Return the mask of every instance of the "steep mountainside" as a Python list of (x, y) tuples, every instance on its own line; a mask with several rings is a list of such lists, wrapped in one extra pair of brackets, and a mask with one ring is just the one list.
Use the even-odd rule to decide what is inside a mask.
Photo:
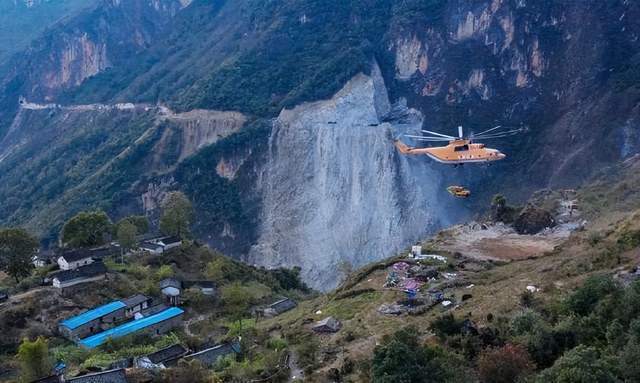
[(3, 73), (0, 73), (0, 134), (4, 131), (16, 113), (17, 107), (16, 100), (21, 96), (50, 102), (62, 91), (79, 85), (86, 79), (122, 62), (149, 47), (171, 19), (181, 7), (180, 1), (134, 1), (102, 0), (98, 6), (86, 9), (77, 16), (57, 25), (45, 34), (33, 41), (27, 50), (14, 56), (4, 67)]
[[(443, 223), (459, 218), (499, 190), (524, 199), (534, 190), (549, 186), (574, 186), (584, 181), (593, 171), (637, 153), (640, 146), (638, 128), (640, 68), (640, 5), (630, 1), (546, 3), (509, 0), (388, 2), (380, 0), (326, 1), (154, 1), (124, 2), (103, 0), (94, 8), (56, 26), (53, 32), (36, 41), (0, 74), (0, 193), (10, 203), (2, 206), (1, 222), (26, 223), (35, 230), (54, 227), (76, 210), (100, 206), (118, 215), (135, 210), (153, 215), (158, 201), (167, 190), (183, 189), (197, 206), (197, 235), (225, 251), (268, 265), (305, 265), (305, 273), (316, 285), (336, 283), (338, 276), (323, 269), (335, 270), (340, 259), (359, 264), (384, 257)], [(498, 124), (527, 128), (526, 135), (493, 143), (509, 156), (492, 168), (477, 167), (451, 170), (423, 159), (399, 157), (390, 143), (395, 136), (425, 128), (451, 134), (458, 124), (475, 132)], [(181, 113), (199, 127), (213, 116), (236, 116), (214, 145), (210, 133), (191, 134), (188, 126), (164, 114)], [(31, 102), (82, 105), (99, 102), (109, 107), (81, 111), (52, 106), (39, 110), (18, 108), (19, 95)], [(468, 202), (448, 201), (442, 187), (452, 183), (471, 186), (474, 195)], [(136, 102), (134, 109), (120, 110), (114, 104)], [(459, 203), (449, 210), (444, 201)], [(35, 191), (25, 197), (25, 186)], [(34, 156), (42, 162), (24, 161)]]
[(95, 4), (96, 0), (7, 0), (0, 3), (0, 64), (4, 62), (13, 54), (25, 49), (32, 39), (62, 19), (74, 17), (79, 11)]

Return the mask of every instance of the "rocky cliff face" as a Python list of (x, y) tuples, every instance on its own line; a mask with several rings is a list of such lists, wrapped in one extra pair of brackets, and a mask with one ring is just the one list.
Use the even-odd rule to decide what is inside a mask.
[(324, 290), (334, 287), (341, 277), (336, 271), (343, 261), (356, 267), (386, 257), (405, 247), (447, 220), (444, 206), (438, 198), (442, 177), (428, 162), (407, 160), (396, 152), (392, 138), (404, 132), (419, 130), (422, 124), (422, 114), (399, 106), (393, 113), (379, 69), (375, 66), (370, 76), (360, 74), (353, 78), (330, 100), (304, 104), (289, 110), (283, 110), (275, 121), (269, 144), (268, 156), (257, 185), (263, 196), (258, 243), (252, 249), (249, 260), (270, 267), (283, 266), (301, 266), (304, 277), (313, 287)]
[[(523, 1), (492, 0), (476, 2), (454, 1), (431, 9), (431, 17), (423, 24), (395, 24), (388, 36), (388, 50), (392, 57), (387, 62), (387, 76), (394, 79), (394, 95), (408, 97), (409, 105), (432, 117), (427, 123), (432, 129), (442, 131), (461, 124), (471, 131), (500, 124), (529, 128), (527, 135), (496, 143), (510, 155), (500, 172), (491, 177), (502, 184), (501, 188), (522, 196), (532, 188), (574, 186), (585, 180), (593, 169), (618, 160), (638, 151), (636, 133), (638, 114), (638, 57), (640, 28), (635, 20), (640, 14), (638, 5), (627, 1), (566, 3), (562, 5)], [(511, 174), (524, 175), (518, 187), (512, 187)], [(483, 190), (488, 184), (483, 180)]]

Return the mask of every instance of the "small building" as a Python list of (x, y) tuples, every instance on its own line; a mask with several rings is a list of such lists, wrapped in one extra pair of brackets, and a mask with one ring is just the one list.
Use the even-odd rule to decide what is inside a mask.
[(71, 378), (65, 378), (64, 381), (66, 383), (128, 383), (127, 377), (124, 369), (115, 369), (111, 370), (93, 373)]
[(180, 237), (176, 236), (169, 236), (171, 237), (167, 237), (160, 239), (157, 243), (162, 246), (163, 246), (164, 250), (165, 251), (166, 251), (173, 248), (178, 247), (182, 244), (182, 241)]
[(297, 306), (296, 302), (288, 298), (283, 298), (273, 303), (263, 310), (264, 317), (273, 317), (281, 314), (285, 312), (293, 309)]
[(123, 311), (126, 306), (124, 302), (120, 301), (114, 301), (84, 312), (76, 316), (61, 321), (58, 327), (59, 331), (65, 336), (70, 339), (76, 341), (85, 337), (102, 331), (102, 323), (104, 323), (106, 318), (110, 318), (109, 322), (114, 322), (123, 315)]
[(193, 360), (198, 360), (204, 365), (208, 367), (212, 366), (221, 358), (225, 357), (229, 355), (238, 355), (241, 351), (241, 347), (239, 341), (233, 341), (235, 342), (220, 344), (215, 346), (186, 356), (183, 358), (188, 361)]
[(162, 246), (156, 243), (155, 243), (147, 241), (140, 243), (139, 248), (139, 250), (144, 251), (153, 255), (159, 255), (163, 253), (164, 249)]
[(88, 348), (94, 348), (99, 346), (109, 339), (113, 339), (135, 333), (146, 333), (153, 336), (161, 335), (182, 324), (183, 309), (175, 307), (171, 307), (158, 313), (127, 322), (118, 326), (80, 340), (79, 344)]
[(411, 253), (412, 257), (419, 257), (421, 254), (422, 256), (422, 246), (420, 245), (413, 245), (411, 249)]
[(182, 240), (177, 236), (171, 236), (167, 237), (163, 237), (147, 240), (140, 243), (139, 248), (144, 251), (148, 252), (154, 255), (159, 255), (173, 248), (178, 247), (182, 244)]
[(341, 327), (341, 323), (333, 317), (330, 316), (320, 321), (315, 323), (312, 327), (313, 331), (321, 333), (335, 332), (339, 331)]
[(76, 250), (68, 251), (58, 257), (57, 262), (61, 270), (74, 270), (82, 266), (88, 265), (94, 262), (91, 254), (88, 250), (84, 249), (80, 249)]
[(152, 299), (142, 294), (137, 294), (122, 301), (126, 304), (125, 313), (125, 317), (130, 318), (135, 316), (135, 314), (147, 309), (150, 306)]
[(211, 281), (189, 281), (184, 283), (184, 288), (194, 288), (200, 290), (201, 293), (208, 296), (212, 296), (216, 295), (217, 288), (215, 283)]
[(167, 347), (145, 356), (136, 360), (136, 367), (141, 368), (154, 368), (161, 367), (159, 368), (175, 366), (180, 358), (186, 355), (188, 351), (185, 347), (179, 344), (174, 344), (174, 345)]
[(52, 285), (57, 288), (64, 288), (83, 283), (91, 282), (104, 279), (108, 270), (102, 262), (96, 262), (71, 270), (65, 270), (57, 273), (52, 276)]
[(175, 306), (179, 304), (180, 296), (182, 292), (182, 282), (174, 278), (167, 278), (160, 281), (160, 288), (161, 292), (164, 297), (167, 304)]
[(32, 258), (32, 262), (35, 268), (45, 267), (54, 263), (56, 256), (54, 250), (39, 250)]

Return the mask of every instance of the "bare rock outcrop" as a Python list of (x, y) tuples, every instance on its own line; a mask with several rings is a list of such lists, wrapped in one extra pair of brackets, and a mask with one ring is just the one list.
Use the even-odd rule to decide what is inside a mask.
[(345, 261), (358, 266), (389, 256), (436, 228), (446, 216), (444, 205), (437, 200), (441, 177), (428, 161), (400, 156), (393, 147), (393, 137), (400, 132), (416, 131), (422, 124), (422, 116), (417, 112), (397, 107), (392, 111), (379, 69), (375, 65), (370, 76), (359, 74), (349, 81), (332, 99), (300, 105), (290, 110), (283, 110), (276, 121), (270, 140), (268, 158), (258, 183), (263, 196), (258, 243), (251, 250), (250, 261), (267, 267), (301, 266), (303, 279), (315, 288), (327, 291), (339, 282), (338, 264)]

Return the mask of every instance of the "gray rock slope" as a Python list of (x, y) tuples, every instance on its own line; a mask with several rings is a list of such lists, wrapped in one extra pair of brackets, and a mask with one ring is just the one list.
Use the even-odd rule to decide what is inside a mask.
[(423, 115), (400, 105), (391, 107), (379, 68), (374, 66), (371, 75), (357, 74), (330, 100), (303, 104), (290, 110), (283, 110), (275, 121), (269, 145), (268, 157), (258, 181), (263, 199), (258, 243), (250, 250), (250, 261), (267, 267), (286, 266), (300, 266), (305, 280), (315, 288), (325, 290), (334, 287), (342, 277), (338, 271), (343, 263), (358, 266), (389, 256), (447, 221), (444, 205), (438, 201), (442, 178), (430, 162), (423, 159), (402, 157), (395, 149), (392, 139), (400, 133), (420, 130)]

